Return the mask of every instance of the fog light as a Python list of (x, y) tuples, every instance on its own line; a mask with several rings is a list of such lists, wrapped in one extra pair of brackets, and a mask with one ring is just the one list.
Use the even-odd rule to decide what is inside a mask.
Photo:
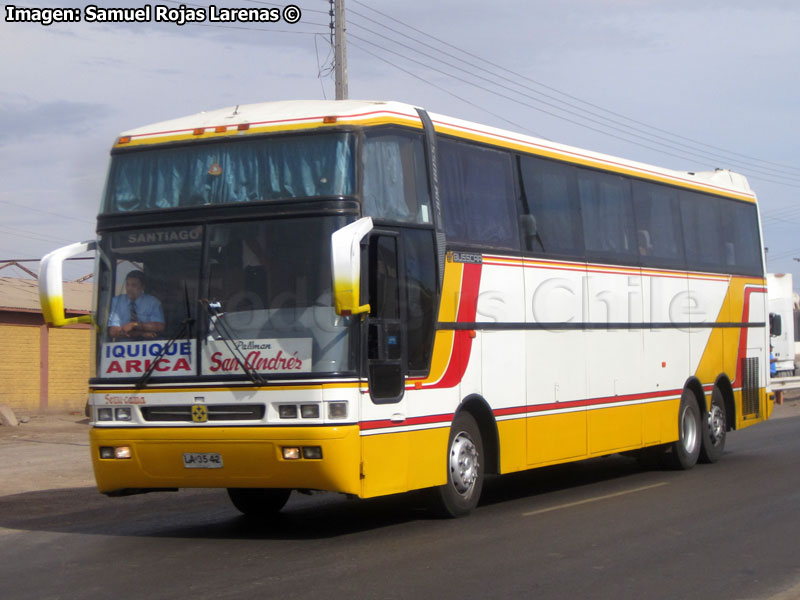
[(132, 409), (129, 407), (123, 407), (121, 408), (115, 408), (115, 419), (118, 421), (132, 421)]
[(317, 460), (322, 459), (322, 451), (321, 447), (317, 446), (302, 447), (303, 458), (308, 459), (315, 459)]
[(281, 419), (292, 419), (297, 418), (297, 405), (279, 405), (279, 415)]
[(305, 404), (301, 406), (301, 414), (302, 418), (319, 418), (320, 414), (319, 405), (311, 405)]
[(282, 450), (283, 458), (286, 460), (295, 460), (300, 459), (301, 455), (301, 451), (299, 447), (283, 447)]
[(108, 447), (104, 446), (99, 448), (100, 456), (101, 459), (114, 459), (114, 447)]
[(331, 402), (328, 406), (328, 417), (331, 419), (343, 419), (347, 417), (347, 402)]
[(97, 421), (113, 421), (113, 408), (97, 408)]

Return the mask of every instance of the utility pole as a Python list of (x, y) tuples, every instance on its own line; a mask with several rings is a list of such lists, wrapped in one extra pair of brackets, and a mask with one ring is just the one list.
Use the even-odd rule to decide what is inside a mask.
[(348, 99), (348, 83), (347, 70), (345, 30), (346, 32), (344, 0), (334, 0), (335, 39), (334, 46), (335, 88), (335, 96), (336, 100), (343, 100)]

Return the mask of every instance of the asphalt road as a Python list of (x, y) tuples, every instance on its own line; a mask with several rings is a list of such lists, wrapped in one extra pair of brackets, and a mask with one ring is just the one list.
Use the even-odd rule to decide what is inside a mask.
[(487, 483), (480, 508), (466, 520), (437, 520), (428, 516), (419, 493), (360, 502), (332, 494), (294, 495), (277, 522), (257, 525), (239, 516), (223, 491), (193, 491), (109, 499), (84, 486), (0, 496), (0, 599), (142, 598), (157, 599), (193, 598), (415, 598), (666, 599), (788, 599), (800, 597), (800, 417), (776, 419), (729, 436), (726, 454), (717, 465), (700, 465), (688, 472), (647, 471), (630, 458), (616, 456), (493, 479)]

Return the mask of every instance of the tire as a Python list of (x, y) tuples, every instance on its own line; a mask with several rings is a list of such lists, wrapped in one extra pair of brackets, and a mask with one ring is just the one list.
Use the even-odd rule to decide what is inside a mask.
[(702, 443), (699, 458), (700, 462), (705, 463), (716, 463), (722, 456), (725, 446), (727, 427), (727, 417), (724, 400), (719, 389), (715, 387), (712, 393), (711, 405), (709, 410), (703, 416), (701, 428), (702, 428)]
[(291, 493), (290, 489), (235, 488), (228, 488), (227, 490), (229, 497), (234, 505), (240, 512), (249, 517), (256, 518), (269, 518), (273, 516), (283, 508), (287, 502)]
[(448, 441), (447, 464), (447, 483), (434, 489), (434, 509), (441, 517), (454, 518), (468, 515), (478, 505), (484, 481), (484, 455), (482, 438), (475, 419), (469, 413), (463, 412), (457, 415), (452, 424)]
[(689, 470), (697, 463), (700, 454), (702, 443), (702, 433), (700, 413), (695, 395), (690, 389), (683, 389), (678, 415), (678, 421), (679, 439), (668, 445), (667, 452), (664, 456), (666, 467), (678, 470)]

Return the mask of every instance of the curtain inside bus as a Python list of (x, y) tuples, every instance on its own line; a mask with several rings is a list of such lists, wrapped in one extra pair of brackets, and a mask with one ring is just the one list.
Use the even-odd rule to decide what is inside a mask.
[(112, 159), (103, 212), (112, 213), (206, 205), (276, 200), (283, 199), (352, 195), (354, 191), (353, 142), (351, 133), (273, 137), (244, 141), (194, 144), (162, 149), (115, 154)]

